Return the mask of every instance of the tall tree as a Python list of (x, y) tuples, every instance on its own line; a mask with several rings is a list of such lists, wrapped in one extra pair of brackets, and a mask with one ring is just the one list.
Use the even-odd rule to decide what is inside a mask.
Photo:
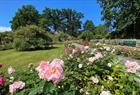
[(42, 16), (41, 14), (40, 25), (47, 30), (51, 30), (51, 29), (55, 31), (57, 31), (61, 30), (61, 26), (62, 20), (65, 18), (62, 18), (62, 15), (61, 10), (55, 9), (45, 8), (43, 11)]
[(139, 28), (140, 24), (140, 0), (97, 0), (103, 9), (102, 11), (103, 17), (102, 19), (105, 20), (109, 27), (116, 31), (116, 32), (120, 32), (118, 33), (123, 35), (121, 35), (121, 38), (140, 38), (140, 26)]
[(84, 30), (88, 30), (93, 31), (95, 29), (95, 25), (93, 24), (92, 20), (87, 20), (84, 24), (83, 26)]
[(15, 16), (13, 18), (11, 22), (12, 25), (11, 26), (12, 29), (15, 30), (19, 28), (20, 27), (22, 27), (28, 25), (38, 25), (39, 19), (39, 14), (37, 10), (31, 5), (23, 5), (22, 8), (18, 9), (18, 11), (17, 11)]
[(101, 24), (97, 26), (94, 32), (95, 36), (94, 38), (99, 39), (104, 38), (108, 38), (109, 36), (109, 32), (107, 26), (108, 25), (102, 24)]
[(76, 33), (75, 32), (79, 31), (77, 30), (81, 28), (81, 23), (80, 19), (84, 17), (84, 15), (80, 12), (74, 11), (76, 10), (68, 9), (62, 9), (63, 15), (64, 13), (64, 18), (67, 18), (64, 20), (65, 26), (65, 31), (69, 33), (71, 35), (75, 36)]
[(60, 31), (67, 32), (72, 35), (76, 33), (73, 32), (79, 31), (77, 30), (81, 28), (81, 22), (80, 20), (83, 16), (84, 15), (80, 12), (74, 11), (76, 10), (68, 9), (53, 9), (45, 8), (47, 9), (43, 10), (43, 14), (41, 16), (40, 25), (46, 29), (48, 30), (51, 29), (55, 31)]

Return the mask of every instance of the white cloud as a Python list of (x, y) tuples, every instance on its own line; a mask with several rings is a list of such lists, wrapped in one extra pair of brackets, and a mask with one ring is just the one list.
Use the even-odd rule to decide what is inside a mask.
[(0, 32), (11, 31), (11, 28), (10, 27), (0, 26)]

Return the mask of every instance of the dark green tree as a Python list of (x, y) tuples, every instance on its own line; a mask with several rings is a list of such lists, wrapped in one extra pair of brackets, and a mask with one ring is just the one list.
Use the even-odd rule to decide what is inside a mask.
[(51, 30), (52, 29), (54, 31), (59, 31), (63, 28), (61, 28), (62, 24), (62, 20), (64, 19), (62, 16), (61, 10), (55, 9), (45, 8), (45, 10), (43, 10), (43, 12), (41, 16), (40, 23), (41, 27), (45, 28), (47, 30)]
[(108, 38), (110, 34), (109, 33), (107, 25), (103, 24), (98, 25), (95, 29), (94, 34), (94, 38), (99, 39), (104, 38)]
[(75, 35), (79, 28), (80, 29), (81, 27), (81, 22), (80, 20), (83, 16), (84, 15), (80, 12), (74, 11), (76, 10), (68, 9), (54, 9), (46, 8), (43, 12), (41, 16), (40, 25), (47, 30), (59, 31), (66, 32), (72, 35)]
[(103, 14), (103, 18), (101, 19), (105, 20), (109, 27), (110, 28), (114, 30), (115, 30), (115, 32), (119, 33), (120, 38), (140, 38), (140, 26), (139, 28), (140, 24), (140, 0), (96, 0), (98, 1), (100, 5), (103, 9), (101, 13)]
[(62, 21), (64, 21), (64, 25), (65, 31), (69, 33), (71, 35), (75, 36), (75, 35), (79, 28), (80, 30), (81, 27), (81, 21), (80, 21), (82, 17), (83, 19), (84, 15), (80, 12), (74, 11), (76, 10), (68, 9), (62, 9), (62, 12), (64, 15), (65, 20)]
[(85, 40), (90, 41), (93, 37), (93, 32), (92, 32), (88, 30), (84, 30), (86, 31), (82, 31), (82, 32), (79, 36), (79, 38)]
[(85, 31), (86, 30), (94, 31), (95, 27), (95, 26), (92, 21), (93, 20), (88, 20), (84, 23), (83, 27)]
[(18, 11), (17, 11), (15, 16), (13, 18), (11, 22), (12, 25), (11, 26), (12, 30), (15, 30), (19, 28), (19, 27), (23, 27), (27, 25), (38, 25), (39, 19), (39, 14), (37, 10), (31, 5), (23, 5), (22, 8), (18, 9)]

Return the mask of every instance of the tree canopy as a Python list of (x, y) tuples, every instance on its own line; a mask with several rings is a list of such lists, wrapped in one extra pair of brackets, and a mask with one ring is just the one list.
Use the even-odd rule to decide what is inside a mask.
[(121, 34), (120, 38), (140, 38), (140, 26), (139, 28), (140, 22), (140, 0), (97, 0), (103, 9), (102, 11), (103, 17), (102, 19), (105, 20), (109, 27), (110, 28), (114, 30), (116, 31), (114, 32), (119, 32), (119, 34)]
[(88, 30), (93, 31), (95, 29), (95, 25), (93, 24), (92, 20), (87, 20), (84, 24), (83, 26), (84, 30)]
[(51, 30), (56, 31), (67, 32), (72, 35), (73, 35), (73, 32), (75, 32), (79, 29), (81, 28), (81, 22), (80, 20), (83, 16), (84, 15), (80, 12), (74, 11), (76, 10), (68, 9), (55, 9), (45, 8), (43, 11), (43, 12), (41, 16), (40, 25), (47, 30), (53, 29)]
[(17, 11), (15, 16), (13, 18), (11, 22), (12, 25), (11, 26), (12, 29), (15, 30), (21, 27), (23, 27), (27, 25), (38, 25), (39, 19), (39, 14), (37, 10), (31, 5), (23, 5), (22, 8), (18, 9), (18, 11)]

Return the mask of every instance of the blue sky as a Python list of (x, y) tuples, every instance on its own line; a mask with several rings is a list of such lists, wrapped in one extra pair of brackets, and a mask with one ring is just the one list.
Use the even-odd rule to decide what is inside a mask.
[(96, 1), (97, 0), (0, 0), (0, 30), (5, 29), (10, 29), (11, 24), (9, 23), (12, 18), (15, 14), (19, 7), (20, 9), (22, 5), (30, 4), (34, 6), (39, 12), (40, 14), (45, 7), (52, 8), (69, 8), (74, 9), (85, 14), (83, 15), (85, 16), (82, 20), (83, 22), (88, 19), (93, 20), (93, 21), (96, 26), (103, 23), (103, 21), (101, 21), (101, 16), (102, 18), (100, 11), (101, 13), (101, 9), (99, 5)]

